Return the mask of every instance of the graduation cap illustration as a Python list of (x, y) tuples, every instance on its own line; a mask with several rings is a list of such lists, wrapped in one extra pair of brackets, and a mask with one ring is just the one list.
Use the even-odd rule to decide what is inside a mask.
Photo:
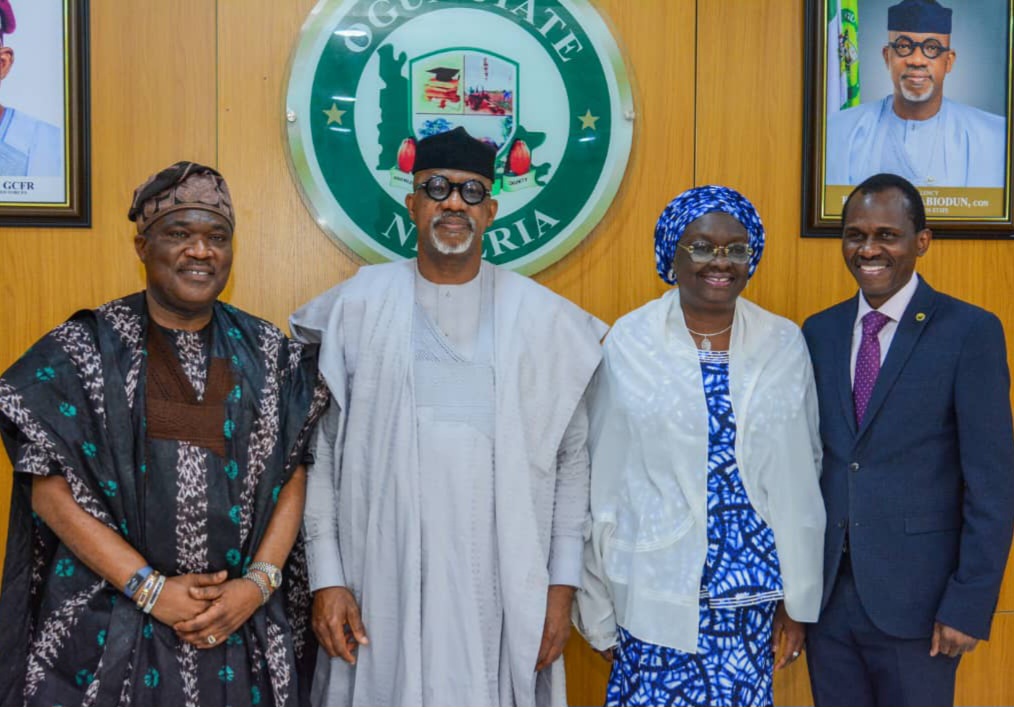
[(461, 68), (439, 66), (426, 70), (431, 76), (425, 83), (423, 89), (424, 99), (439, 106), (440, 109), (444, 109), (450, 104), (455, 105), (461, 103), (461, 96), (458, 90)]
[(426, 71), (434, 75), (431, 80), (441, 82), (451, 82), (455, 80), (461, 69), (446, 67), (437, 67)]

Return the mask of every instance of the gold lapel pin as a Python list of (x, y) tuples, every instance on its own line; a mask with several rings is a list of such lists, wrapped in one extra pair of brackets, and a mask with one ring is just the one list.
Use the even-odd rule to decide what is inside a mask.
[(926, 319), (926, 315), (922, 312), (918, 312), (915, 316), (915, 320), (918, 322), (922, 322)]

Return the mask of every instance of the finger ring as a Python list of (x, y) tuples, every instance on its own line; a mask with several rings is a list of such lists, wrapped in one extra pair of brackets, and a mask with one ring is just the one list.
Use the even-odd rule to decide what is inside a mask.
[(800, 652), (798, 651), (794, 651), (792, 654), (792, 658), (795, 659), (799, 657), (800, 656)]
[(206, 642), (210, 645), (215, 645), (217, 641), (216, 637), (214, 635), (210, 635), (206, 638)]

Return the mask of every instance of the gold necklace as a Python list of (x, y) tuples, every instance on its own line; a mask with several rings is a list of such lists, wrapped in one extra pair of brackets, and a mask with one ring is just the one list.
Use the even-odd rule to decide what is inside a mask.
[(730, 330), (732, 326), (732, 322), (727, 327), (717, 332), (711, 333), (703, 333), (695, 331), (686, 326), (687, 331), (694, 335), (702, 337), (699, 347), (701, 350), (708, 351), (712, 351), (712, 345), (710, 337), (718, 336)]

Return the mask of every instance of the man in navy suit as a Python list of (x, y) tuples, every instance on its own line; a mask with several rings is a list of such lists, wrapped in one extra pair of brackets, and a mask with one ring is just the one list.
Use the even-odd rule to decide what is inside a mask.
[(996, 315), (936, 291), (915, 273), (916, 259), (926, 253), (932, 239), (919, 193), (905, 178), (882, 173), (865, 180), (851, 194), (843, 209), (842, 251), (861, 293), (809, 318), (803, 326), (817, 380), (824, 459), (821, 485), (827, 514), (822, 613), (807, 635), (808, 666), (816, 705), (953, 705), (955, 674), (960, 656), (988, 637), (1014, 528), (1014, 448), (1005, 342), (1002, 327)]

